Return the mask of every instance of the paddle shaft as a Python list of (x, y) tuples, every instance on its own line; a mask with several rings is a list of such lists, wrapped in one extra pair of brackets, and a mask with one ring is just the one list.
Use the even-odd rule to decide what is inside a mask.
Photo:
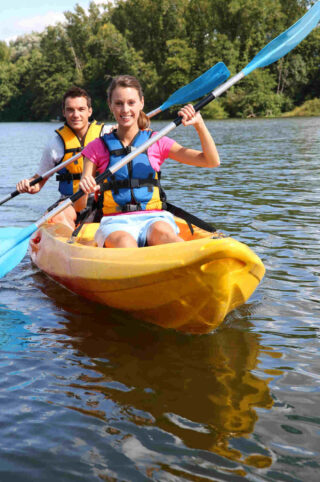
[[(320, 1), (318, 1), (299, 21), (272, 41), (257, 54), (254, 58), (242, 71), (214, 90), (202, 100), (195, 105), (196, 112), (219, 96), (243, 77), (257, 68), (269, 65), (285, 55), (291, 50), (308, 35), (312, 29), (316, 27), (320, 19)], [(3, 276), (21, 261), (27, 250), (27, 245), (26, 240), (36, 231), (38, 227), (70, 205), (85, 194), (82, 190), (80, 190), (53, 210), (48, 213), (35, 223), (26, 228), (15, 238), (11, 238), (5, 241), (1, 252), (0, 247), (0, 276)], [(182, 123), (182, 119), (178, 117), (177, 119), (159, 132), (137, 149), (123, 158), (120, 162), (109, 168), (103, 173), (96, 178), (97, 183), (101, 183), (106, 178), (111, 175), (139, 154), (147, 149), (158, 140)]]
[[(137, 156), (146, 150), (155, 143), (161, 138), (170, 132), (176, 127), (181, 124), (183, 118), (179, 117), (168, 125), (155, 134), (143, 144), (135, 149), (121, 160), (117, 162), (114, 166), (108, 168), (101, 174), (96, 177), (96, 183), (100, 184), (108, 177), (112, 175)], [(35, 223), (39, 227), (54, 216), (73, 204), (76, 201), (82, 197), (85, 194), (81, 189), (67, 199), (61, 203), (55, 208), (46, 214)]]
[[(150, 118), (153, 117), (164, 110), (175, 104), (182, 104), (193, 99), (194, 100), (201, 97), (209, 92), (227, 78), (228, 78), (230, 74), (223, 62), (219, 62), (213, 66), (200, 76), (192, 81), (191, 83), (182, 87), (176, 91), (159, 107), (146, 115)], [(59, 171), (80, 157), (82, 153), (79, 153), (53, 168), (42, 175), (34, 179), (30, 182), (30, 186), (33, 186), (49, 177), (56, 172)], [(0, 205), (17, 196), (21, 193), (17, 190), (0, 200)]]
[(204, 73), (186, 85), (180, 88), (176, 91), (160, 106), (147, 114), (148, 117), (151, 118), (163, 111), (174, 105), (185, 104), (197, 100), (207, 94), (227, 79), (231, 74), (223, 62), (218, 62)]
[[(150, 138), (140, 146), (135, 149), (112, 167), (108, 168), (101, 174), (96, 177), (96, 183), (100, 184), (107, 178), (112, 175), (137, 156), (149, 148), (161, 138), (168, 134), (182, 123), (182, 117), (178, 116), (177, 118)], [(242, 71), (223, 84), (217, 88), (194, 106), (196, 112), (200, 110), (217, 97), (245, 76)], [(82, 197), (85, 194), (81, 189), (61, 203), (54, 209), (46, 214), (40, 219), (35, 224), (39, 227), (54, 216), (73, 204), (76, 201)]]
[[(244, 77), (243, 71), (234, 76), (230, 79), (224, 83), (219, 86), (213, 91), (200, 101), (194, 106), (195, 110), (198, 111), (210, 102), (215, 98), (219, 96), (237, 82)], [(156, 115), (161, 112), (162, 112), (161, 108), (157, 108), (146, 115), (150, 118)], [(181, 118), (178, 117), (174, 122), (176, 127), (181, 124)], [(177, 120), (180, 119), (180, 122)]]
[(320, 20), (320, 1), (318, 1), (308, 10), (306, 14), (284, 32), (270, 42), (237, 74), (219, 86), (203, 99), (195, 105), (195, 111), (199, 110), (206, 105), (212, 100), (220, 96), (224, 92), (244, 77), (259, 67), (265, 67), (277, 61), (289, 52), (301, 42), (318, 24)]
[(157, 115), (162, 112), (161, 108), (159, 107), (155, 109), (146, 114), (148, 118), (151, 118)]
[[(62, 163), (59, 164), (50, 170), (49, 170), (42, 175), (34, 179), (30, 182), (30, 186), (33, 186), (42, 181), (49, 178), (52, 175), (68, 165), (81, 157), (81, 151), (74, 156), (70, 158)], [(4, 203), (13, 198), (21, 194), (18, 190), (15, 190), (15, 191), (0, 200), (0, 205), (4, 204)]]
[[(299, 42), (303, 40), (318, 23), (320, 18), (320, 1), (318, 1), (301, 19), (262, 49), (244, 69), (227, 81), (219, 86), (193, 107), (198, 111), (227, 90), (249, 73), (257, 68), (269, 65), (285, 55), (296, 46)], [(174, 121), (160, 131), (143, 144), (96, 178), (96, 181), (99, 185), (105, 179), (114, 173), (138, 155), (145, 151), (162, 137), (166, 135), (176, 127), (180, 125), (182, 121), (182, 117), (177, 117)], [(41, 218), (35, 225), (39, 226), (55, 215), (63, 210), (85, 194), (81, 189), (79, 191)]]
[[(199, 110), (215, 98), (219, 96), (238, 81), (257, 68), (269, 65), (285, 55), (289, 52), (305, 38), (309, 34), (312, 29), (316, 27), (320, 19), (320, 0), (309, 9), (307, 13), (288, 29), (266, 45), (241, 72), (237, 74), (226, 82), (218, 87), (195, 106), (196, 110)], [(0, 205), (20, 193), (16, 191), (0, 201)], [(182, 122), (175, 121), (168, 126), (167, 134), (171, 130)], [(161, 106), (148, 114), (151, 117), (161, 112)], [(44, 178), (43, 176), (33, 181), (35, 184)], [(200, 81), (201, 76), (196, 81)], [(191, 82), (190, 87), (194, 83)], [(61, 169), (62, 165), (58, 168)], [(127, 162), (131, 160), (130, 158)]]

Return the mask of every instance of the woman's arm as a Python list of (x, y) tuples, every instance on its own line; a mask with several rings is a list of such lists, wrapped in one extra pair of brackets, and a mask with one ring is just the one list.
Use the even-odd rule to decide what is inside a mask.
[(202, 147), (202, 151), (186, 148), (175, 142), (172, 146), (169, 152), (169, 157), (181, 163), (202, 167), (207, 167), (212, 168), (220, 165), (220, 158), (214, 141), (204, 122), (200, 112), (196, 113), (192, 105), (190, 104), (180, 110), (178, 114), (182, 116), (182, 123), (186, 126), (193, 125), (197, 131)]
[(87, 204), (88, 195), (98, 189), (99, 189), (99, 185), (98, 187), (95, 180), (96, 169), (96, 165), (88, 158), (84, 157), (84, 164), (83, 171), (79, 185), (79, 188), (83, 190), (86, 194), (79, 199), (74, 203), (74, 207), (77, 212), (79, 212), (85, 208)]

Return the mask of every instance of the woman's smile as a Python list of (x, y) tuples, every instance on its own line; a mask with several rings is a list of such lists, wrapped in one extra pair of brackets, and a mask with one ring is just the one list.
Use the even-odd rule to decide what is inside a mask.
[(126, 127), (137, 124), (140, 112), (143, 108), (144, 104), (143, 99), (140, 98), (136, 89), (128, 87), (117, 87), (113, 92), (110, 107), (119, 126), (123, 125)]

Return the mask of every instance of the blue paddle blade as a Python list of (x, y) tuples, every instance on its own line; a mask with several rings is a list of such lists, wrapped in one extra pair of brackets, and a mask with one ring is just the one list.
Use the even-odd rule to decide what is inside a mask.
[(2, 244), (1, 240), (4, 240), (8, 238), (12, 238), (17, 236), (24, 228), (12, 227), (1, 227), (0, 230), (0, 250), (1, 252)]
[(267, 66), (284, 56), (300, 43), (317, 25), (320, 20), (320, 1), (318, 1), (304, 16), (288, 29), (264, 47), (242, 71), (245, 76), (257, 68)]
[(26, 238), (17, 245), (16, 245), (0, 257), (0, 278), (4, 277), (5, 275), (19, 264), (27, 253), (29, 242), (29, 238)]
[(189, 84), (179, 89), (174, 93), (158, 108), (163, 111), (176, 104), (184, 104), (188, 102), (191, 102), (207, 94), (215, 89), (219, 85), (227, 80), (230, 75), (229, 70), (223, 62), (219, 62), (199, 77), (195, 79)]
[(33, 224), (25, 228), (5, 228), (4, 231), (6, 231), (7, 237), (0, 235), (0, 278), (4, 276), (18, 264), (19, 264), (25, 255), (27, 251), (30, 237), (38, 228), (37, 224)]

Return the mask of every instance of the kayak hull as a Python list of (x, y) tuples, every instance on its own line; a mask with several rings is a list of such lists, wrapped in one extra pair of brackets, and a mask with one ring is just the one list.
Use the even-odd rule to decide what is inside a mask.
[(207, 333), (219, 326), (229, 312), (247, 301), (254, 291), (263, 277), (265, 269), (261, 261), (248, 246), (231, 238), (212, 234), (196, 228), (193, 236), (184, 222), (179, 220), (181, 235), (186, 238), (186, 242), (141, 248), (104, 249), (96, 247), (93, 241), (94, 233), (98, 225), (92, 224), (84, 226), (76, 242), (68, 243), (72, 231), (64, 225), (48, 223), (40, 228), (30, 240), (30, 252), (33, 262), (50, 277), (73, 292), (89, 300), (129, 312), (136, 318), (167, 328), (171, 328), (187, 333)]

